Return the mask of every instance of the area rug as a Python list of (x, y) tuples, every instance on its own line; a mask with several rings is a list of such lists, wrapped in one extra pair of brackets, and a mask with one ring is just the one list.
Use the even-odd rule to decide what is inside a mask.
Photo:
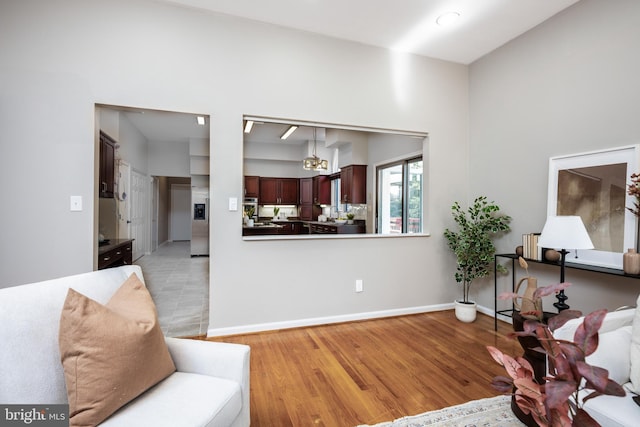
[(495, 397), (471, 401), (460, 405), (453, 406), (412, 416), (403, 417), (393, 421), (380, 423), (373, 426), (362, 425), (357, 427), (415, 427), (430, 426), (463, 427), (520, 427), (525, 426), (515, 416), (511, 410), (510, 406), (511, 396), (499, 396)]

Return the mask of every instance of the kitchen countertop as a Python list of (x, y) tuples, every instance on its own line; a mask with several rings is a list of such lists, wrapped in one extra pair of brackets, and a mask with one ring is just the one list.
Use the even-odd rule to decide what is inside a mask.
[(98, 253), (101, 254), (105, 253), (118, 247), (133, 241), (135, 239), (107, 239), (110, 241), (107, 243), (99, 243), (99, 248)]
[(262, 223), (264, 224), (254, 224), (254, 226), (249, 226), (245, 224), (243, 224), (243, 229), (251, 229), (255, 228), (257, 229), (276, 228), (283, 228), (283, 226), (277, 224), (271, 223), (266, 224)]

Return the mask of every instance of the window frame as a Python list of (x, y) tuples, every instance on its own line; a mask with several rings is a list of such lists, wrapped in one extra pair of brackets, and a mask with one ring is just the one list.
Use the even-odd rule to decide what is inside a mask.
[(401, 180), (402, 184), (401, 195), (401, 219), (402, 223), (400, 232), (398, 234), (402, 235), (413, 234), (422, 234), (424, 231), (424, 206), (421, 207), (421, 214), (419, 231), (415, 232), (408, 231), (409, 227), (409, 193), (410, 163), (422, 162), (423, 168), (423, 177), (420, 188), (421, 192), (420, 202), (423, 203), (425, 195), (424, 180), (424, 157), (421, 153), (407, 157), (380, 164), (375, 166), (375, 178), (376, 196), (374, 230), (375, 235), (388, 235), (394, 233), (381, 233), (381, 193), (381, 186), (380, 174), (383, 170), (399, 166), (402, 166), (402, 175)]

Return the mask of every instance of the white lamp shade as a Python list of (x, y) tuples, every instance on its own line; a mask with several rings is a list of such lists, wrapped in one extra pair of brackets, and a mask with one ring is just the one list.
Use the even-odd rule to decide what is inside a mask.
[(538, 246), (547, 248), (560, 249), (594, 249), (594, 246), (590, 238), (582, 220), (579, 216), (549, 216), (545, 224), (538, 241)]

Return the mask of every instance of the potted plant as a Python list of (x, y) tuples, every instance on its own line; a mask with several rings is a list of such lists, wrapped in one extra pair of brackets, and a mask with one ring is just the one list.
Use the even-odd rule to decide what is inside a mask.
[(354, 221), (355, 215), (352, 213), (350, 212), (346, 214), (347, 219), (347, 223), (349, 224), (353, 224), (353, 219)]
[(255, 213), (255, 209), (252, 205), (251, 207), (247, 207), (244, 212), (245, 214), (244, 218), (245, 222), (245, 226), (246, 225), (250, 227), (253, 227), (254, 223), (254, 221), (253, 217)]
[[(514, 358), (491, 346), (486, 347), (495, 361), (504, 367), (509, 377), (498, 376), (493, 379), (492, 386), (501, 392), (513, 394), (518, 407), (526, 414), (530, 415), (539, 426), (581, 426), (590, 427), (599, 425), (582, 407), (585, 401), (600, 395), (625, 396), (625, 392), (621, 385), (609, 378), (607, 370), (587, 363), (585, 358), (594, 353), (598, 346), (598, 332), (606, 314), (606, 310), (598, 310), (586, 316), (583, 322), (576, 330), (573, 341), (555, 339), (552, 332), (573, 318), (579, 317), (582, 313), (572, 310), (565, 310), (548, 320), (547, 324), (534, 320), (525, 321), (524, 331), (512, 334), (516, 336), (535, 337), (540, 343), (542, 352), (546, 354), (548, 362), (548, 375), (541, 381), (536, 380), (532, 366), (522, 357)], [(593, 391), (580, 400), (579, 392), (586, 389)]]
[(489, 202), (485, 196), (480, 196), (475, 199), (473, 203), (466, 211), (462, 209), (459, 203), (455, 202), (451, 208), (453, 218), (458, 227), (458, 231), (445, 230), (444, 235), (450, 248), (455, 254), (457, 261), (455, 280), (463, 285), (463, 299), (456, 302), (456, 317), (463, 322), (474, 322), (476, 315), (476, 303), (469, 300), (469, 292), (471, 284), (474, 279), (485, 277), (490, 273), (494, 261), (495, 249), (492, 239), (500, 233), (510, 231), (509, 224), (511, 217), (499, 213), (500, 209), (494, 202)]

